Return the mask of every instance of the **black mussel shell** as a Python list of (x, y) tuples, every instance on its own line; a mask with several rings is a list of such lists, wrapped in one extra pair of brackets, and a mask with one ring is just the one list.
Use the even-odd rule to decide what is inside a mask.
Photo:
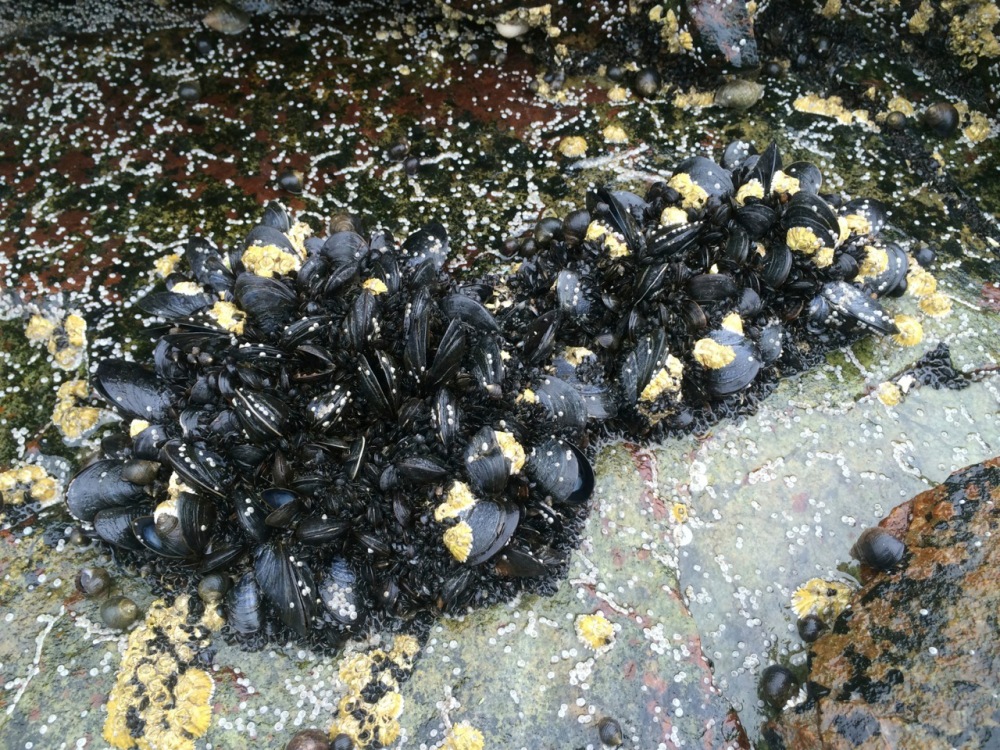
[(489, 427), (484, 427), (473, 436), (466, 448), (464, 459), (464, 467), (474, 494), (481, 497), (494, 497), (503, 492), (510, 474), (510, 463), (499, 445), (495, 431)]
[(532, 388), (538, 400), (548, 411), (553, 420), (560, 426), (575, 430), (583, 430), (589, 414), (587, 406), (581, 393), (572, 386), (557, 377), (546, 377)]
[(233, 409), (242, 426), (252, 441), (258, 442), (283, 437), (289, 407), (280, 399), (272, 395), (238, 387), (234, 392)]
[(898, 328), (893, 320), (876, 301), (862, 291), (844, 281), (826, 283), (821, 290), (821, 294), (810, 303), (809, 316), (816, 323), (829, 328), (850, 330), (856, 327), (860, 327), (882, 334), (898, 334)]
[(540, 490), (555, 501), (574, 505), (584, 503), (588, 501), (595, 487), (595, 476), (590, 462), (580, 449), (568, 442), (550, 438), (534, 448), (527, 462), (527, 469), (537, 482)]
[(150, 512), (149, 506), (144, 504), (131, 506), (116, 506), (104, 509), (95, 514), (92, 520), (96, 534), (103, 540), (117, 547), (135, 551), (143, 547), (133, 531), (133, 521), (146, 515)]
[(164, 419), (168, 414), (174, 394), (168, 385), (158, 378), (155, 373), (138, 364), (119, 359), (106, 359), (97, 366), (97, 373), (94, 378), (94, 385), (98, 391), (122, 416), (154, 422)]
[(721, 159), (721, 166), (725, 169), (732, 171), (740, 167), (749, 157), (758, 154), (753, 145), (741, 140), (734, 140), (727, 145), (724, 150)]
[(822, 174), (818, 167), (809, 162), (802, 161), (798, 161), (784, 167), (783, 171), (788, 175), (795, 178), (799, 181), (799, 190), (807, 193), (818, 194), (822, 186), (823, 180)]
[(691, 180), (706, 192), (710, 198), (724, 198), (733, 193), (734, 187), (730, 173), (711, 160), (702, 156), (696, 156), (687, 159), (678, 164), (675, 169), (674, 174), (686, 173)]
[(310, 568), (291, 553), (280, 543), (273, 546), (269, 545), (259, 548), (254, 563), (254, 572), (262, 593), (272, 604), (282, 622), (300, 635), (305, 635), (311, 626), (315, 610), (316, 587)]
[(516, 505), (508, 504), (500, 504), (489, 501), (478, 501), (464, 519), (472, 530), (472, 545), (465, 563), (471, 566), (477, 565), (490, 559), (510, 540), (517, 528), (520, 517), (520, 512)]
[(149, 497), (144, 487), (128, 481), (121, 476), (125, 465), (121, 460), (102, 460), (89, 465), (76, 474), (69, 484), (66, 501), (70, 512), (76, 519), (91, 522), (99, 511), (118, 506), (131, 506)]
[(743, 335), (727, 329), (718, 329), (710, 333), (709, 337), (720, 345), (729, 347), (735, 352), (735, 359), (721, 368), (705, 368), (705, 376), (709, 391), (713, 396), (722, 397), (735, 393), (744, 389), (754, 380), (761, 368), (762, 358), (760, 351), (754, 343)]
[(227, 625), (236, 633), (247, 635), (255, 634), (261, 630), (264, 616), (263, 605), (260, 588), (252, 571), (248, 572), (241, 577), (239, 581), (227, 594), (225, 598), (225, 606)]
[(204, 445), (188, 443), (178, 440), (171, 440), (164, 444), (160, 454), (163, 461), (169, 464), (181, 480), (192, 488), (220, 497), (224, 495), (225, 476), (223, 470), (225, 463), (221, 456), (207, 449)]
[(771, 289), (778, 289), (786, 282), (793, 264), (793, 254), (785, 244), (776, 242), (766, 248), (764, 254), (759, 260), (758, 273), (762, 282)]
[(865, 234), (872, 236), (879, 234), (887, 222), (888, 214), (886, 206), (879, 201), (868, 198), (860, 198), (849, 201), (839, 210), (843, 216), (857, 215), (862, 217), (870, 224), (870, 230)]
[(216, 247), (203, 238), (196, 237), (188, 240), (185, 246), (185, 257), (193, 276), (198, 283), (218, 294), (231, 292), (235, 281), (234, 274), (225, 264), (222, 256)]
[(437, 222), (431, 222), (407, 237), (402, 246), (402, 254), (409, 266), (416, 267), (428, 262), (437, 271), (441, 270), (450, 250), (447, 231), (443, 225)]
[(364, 606), (359, 594), (359, 588), (357, 577), (346, 560), (335, 557), (325, 568), (319, 584), (319, 597), (324, 607), (335, 620), (345, 626), (358, 626), (364, 613)]
[(236, 278), (235, 293), (239, 305), (263, 332), (270, 334), (277, 333), (289, 322), (297, 307), (297, 296), (288, 286), (278, 279), (267, 278), (248, 273), (242, 273)]
[(852, 547), (850, 553), (852, 557), (858, 560), (863, 564), (880, 571), (887, 571), (895, 567), (901, 562), (906, 551), (905, 544), (879, 526), (864, 530)]

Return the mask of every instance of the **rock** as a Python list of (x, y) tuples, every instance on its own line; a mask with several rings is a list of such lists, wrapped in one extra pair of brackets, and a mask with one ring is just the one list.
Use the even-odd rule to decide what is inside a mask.
[(905, 567), (888, 573), (864, 572), (867, 582), (854, 596), (851, 606), (813, 646), (809, 679), (830, 691), (815, 703), (763, 727), (763, 736), (774, 748), (836, 748), (987, 747), (1000, 731), (995, 689), (1000, 651), (994, 619), (1000, 607), (1000, 584), (994, 572), (1000, 567), (1000, 457), (956, 472), (944, 484), (920, 494), (892, 511), (880, 527), (902, 537), (910, 553)]
[(754, 68), (759, 65), (759, 61), (752, 20), (744, 2), (719, 3), (715, 0), (691, 0), (687, 5), (687, 11), (694, 24), (703, 58), (707, 62), (725, 63), (737, 68)]

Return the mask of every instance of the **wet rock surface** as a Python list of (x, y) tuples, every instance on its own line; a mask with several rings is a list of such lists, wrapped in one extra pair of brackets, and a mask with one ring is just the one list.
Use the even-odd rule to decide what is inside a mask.
[(896, 570), (878, 573), (862, 568), (863, 587), (854, 594), (850, 607), (812, 647), (808, 679), (828, 693), (811, 706), (787, 710), (780, 719), (763, 727), (763, 737), (771, 748), (839, 748), (992, 747), (1000, 735), (1000, 715), (996, 700), (998, 650), (995, 618), (1000, 606), (1000, 592), (995, 575), (1000, 561), (1000, 458), (958, 471), (938, 486), (895, 508), (879, 525), (906, 544), (905, 563)]
[[(778, 142), (783, 155), (817, 162), (834, 191), (876, 196), (891, 207), (889, 231), (910, 249), (933, 244), (941, 290), (955, 305), (949, 318), (924, 316), (912, 294), (893, 301), (894, 310), (923, 319), (924, 342), (913, 348), (865, 338), (783, 385), (746, 421), (720, 423), (707, 434), (630, 447), (610, 435), (597, 462), (600, 489), (568, 578), (551, 598), (528, 598), (436, 624), (399, 693), (404, 700), (395, 747), (438, 748), (465, 726), (479, 728), (488, 747), (599, 747), (597, 723), (607, 715), (621, 724), (625, 747), (746, 747), (769, 714), (755, 691), (761, 670), (777, 661), (801, 671), (807, 658), (789, 603), (793, 590), (815, 576), (852, 584), (851, 544), (894, 506), (964, 466), (1000, 454), (997, 226), (997, 124), (982, 83), (951, 75), (915, 75), (911, 57), (888, 45), (883, 59), (854, 53), (892, 36), (889, 19), (845, 16), (822, 27), (833, 42), (830, 65), (823, 61), (812, 7), (797, 3), (789, 33), (769, 35), (789, 4), (771, 3), (756, 22), (762, 58), (781, 62), (750, 113), (710, 106), (716, 76), (693, 75), (697, 60), (683, 51), (683, 21), (670, 33), (666, 11), (632, 49), (615, 47), (606, 62), (649, 62), (651, 51), (674, 44), (681, 64), (660, 67), (664, 85), (648, 99), (631, 92), (631, 70), (617, 81), (599, 74), (604, 57), (581, 55), (583, 78), (567, 74), (556, 91), (528, 88), (552, 73), (522, 41), (501, 41), (494, 29), (442, 21), (439, 15), (388, 13), (376, 4), (299, 19), (258, 5), (242, 34), (204, 37), (209, 3), (129, 15), (108, 3), (52, 21), (73, 35), (19, 39), (3, 52), (0, 84), (9, 128), (0, 132), (3, 427), (0, 460), (20, 478), (22, 462), (72, 461), (75, 468), (94, 452), (103, 416), (86, 382), (101, 357), (141, 352), (147, 344), (133, 304), (167, 273), (176, 242), (197, 233), (237, 241), (273, 198), (319, 222), (341, 210), (376, 217), (399, 238), (432, 218), (448, 224), (455, 267), (504, 267), (503, 239), (532, 233), (539, 216), (564, 216), (595, 183), (640, 191), (692, 153), (719, 158), (728, 141)], [(40, 505), (53, 491), (17, 480), (13, 492), (30, 500), (6, 509), (0, 537), (0, 664), (0, 746), (99, 746), (129, 635), (103, 626), (100, 598), (84, 599), (72, 582), (82, 567), (103, 565), (114, 577), (108, 596), (129, 596), (148, 614), (161, 593), (102, 548), (77, 545), (65, 512)], [(304, 726), (329, 731), (349, 690), (351, 658), (395, 645), (388, 632), (324, 657), (292, 643), (245, 654), (215, 632), (203, 663), (214, 684), (212, 720), (197, 747), (281, 747)], [(961, 105), (959, 130), (945, 140), (918, 125), (922, 106), (942, 98)], [(302, 172), (302, 195), (291, 195), (279, 182), (287, 170)], [(64, 333), (73, 314), (87, 322), (83, 344)], [(567, 157), (558, 148), (567, 137), (582, 138), (585, 151)], [(199, 100), (182, 100), (178, 86), (197, 79)], [(883, 117), (908, 108), (902, 130), (889, 129)], [(922, 359), (943, 340), (951, 357)], [(884, 383), (896, 384), (894, 404), (880, 401)], [(51, 337), (35, 337), (38, 316), (51, 324)], [(965, 686), (950, 686), (941, 695), (945, 706)]]

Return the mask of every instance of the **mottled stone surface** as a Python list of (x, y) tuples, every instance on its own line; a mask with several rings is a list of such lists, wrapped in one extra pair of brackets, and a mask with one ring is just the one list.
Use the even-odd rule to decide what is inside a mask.
[(752, 69), (758, 66), (759, 60), (752, 18), (744, 1), (721, 2), (714, 0), (690, 0), (686, 5), (686, 9), (692, 20), (705, 62), (725, 65), (730, 67)]
[[(792, 108), (798, 96), (831, 94), (818, 63), (771, 78), (750, 114), (695, 106), (665, 93), (648, 100), (611, 98), (613, 83), (596, 75), (568, 78), (559, 95), (535, 96), (527, 86), (542, 73), (532, 52), (469, 25), (444, 23), (438, 14), (389, 15), (376, 5), (309, 18), (257, 12), (244, 35), (212, 38), (215, 51), (198, 58), (192, 44), (205, 8), (123, 24), (109, 36), (106, 7), (94, 5), (88, 22), (75, 8), (72, 22), (82, 35), (17, 40), (0, 54), (4, 130), (0, 131), (0, 247), (2, 251), (0, 468), (58, 453), (79, 465), (95, 445), (69, 446), (50, 422), (61, 384), (87, 376), (101, 356), (141, 351), (148, 345), (134, 308), (134, 299), (160, 282), (153, 265), (193, 233), (228, 243), (245, 234), (267, 200), (278, 198), (318, 226), (340, 210), (361, 214), (400, 237), (431, 217), (449, 225), (454, 267), (510, 271), (498, 251), (504, 238), (529, 232), (540, 215), (560, 215), (582, 204), (590, 184), (642, 191), (684, 157), (698, 153), (718, 158), (729, 140), (777, 141), (788, 161), (810, 159), (829, 180), (823, 189), (875, 196), (891, 205), (890, 230), (909, 249), (920, 239), (939, 250), (934, 270), (955, 308), (950, 318), (922, 317), (925, 341), (913, 349), (869, 339), (830, 355), (820, 367), (782, 384), (753, 418), (654, 446), (624, 446), (610, 435), (598, 461), (601, 489), (569, 577), (551, 599), (531, 598), (437, 624), (405, 685), (400, 748), (438, 747), (452, 724), (467, 721), (483, 730), (489, 747), (597, 747), (595, 721), (607, 714), (622, 723), (627, 748), (740, 747), (759, 737), (758, 673), (775, 660), (801, 668), (806, 654), (794, 631), (790, 592), (813, 576), (852, 581), (848, 551), (855, 536), (903, 500), (944, 480), (956, 468), (1000, 454), (998, 286), (995, 116), (986, 131), (943, 141), (912, 125), (891, 133), (877, 121), (898, 95), (912, 102), (961, 95), (936, 76), (915, 76), (910, 59), (894, 48), (841, 67), (843, 108), (871, 114), (847, 123)], [(9, 510), (0, 537), (0, 747), (99, 747), (107, 703), (128, 638), (99, 624), (99, 602), (81, 598), (71, 583), (81, 565), (106, 564), (122, 592), (146, 607), (158, 596), (138, 570), (121, 566), (104, 550), (67, 545), (69, 521), (59, 508)], [(346, 692), (338, 673), (346, 655), (387, 642), (379, 635), (340, 654), (318, 656), (291, 644), (247, 654), (213, 636), (214, 719), (199, 747), (281, 747), (299, 727), (329, 727)], [(956, 367), (972, 382), (962, 391), (913, 387), (891, 408), (876, 399), (880, 383), (896, 379), (940, 341), (948, 341)], [(27, 321), (38, 310), (87, 319), (86, 360), (71, 373), (53, 366), (47, 349), (26, 338)], [(577, 635), (578, 619), (598, 612), (617, 630), (610, 650), (592, 652)], [(386, 152), (403, 137), (421, 165), (412, 178)], [(303, 196), (284, 195), (275, 180), (287, 166), (305, 172)], [(556, 149), (565, 136), (585, 137), (586, 156), (568, 159)], [(193, 104), (178, 98), (178, 84), (198, 78), (203, 96)], [(910, 295), (888, 302), (894, 312), (922, 316)], [(608, 142), (602, 133), (612, 124), (624, 131), (626, 142)], [(697, 85), (709, 94), (719, 82), (709, 75)]]
[(813, 708), (788, 711), (779, 722), (765, 728), (764, 736), (773, 748), (858, 748), (884, 750), (919, 747), (993, 747), (1000, 737), (1000, 709), (997, 702), (998, 666), (1000, 659), (996, 619), (1000, 601), (996, 572), (1000, 566), (1000, 459), (993, 459), (953, 474), (946, 482), (895, 508), (880, 525), (905, 542), (908, 552), (900, 569), (882, 573), (866, 571), (864, 586), (856, 592), (850, 608), (812, 648), (809, 679), (831, 692)]

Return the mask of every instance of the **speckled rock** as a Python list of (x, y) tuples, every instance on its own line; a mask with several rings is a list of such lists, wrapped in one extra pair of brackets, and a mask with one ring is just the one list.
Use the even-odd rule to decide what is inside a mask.
[(995, 575), (1000, 566), (1000, 457), (955, 473), (942, 485), (922, 493), (893, 510), (880, 525), (907, 543), (906, 566), (888, 573), (863, 572), (866, 583), (854, 596), (851, 608), (814, 644), (809, 679), (830, 691), (815, 707), (786, 713), (780, 721), (764, 728), (763, 735), (773, 748), (890, 750), (919, 747), (990, 747), (1000, 734), (1000, 717), (996, 697), (1000, 651), (995, 617), (1000, 608), (1000, 586)]
[(722, 3), (717, 0), (690, 0), (687, 4), (687, 11), (693, 22), (700, 44), (703, 61), (710, 63), (723, 64), (737, 68), (756, 68), (759, 62), (752, 18), (745, 2), (738, 1)]

